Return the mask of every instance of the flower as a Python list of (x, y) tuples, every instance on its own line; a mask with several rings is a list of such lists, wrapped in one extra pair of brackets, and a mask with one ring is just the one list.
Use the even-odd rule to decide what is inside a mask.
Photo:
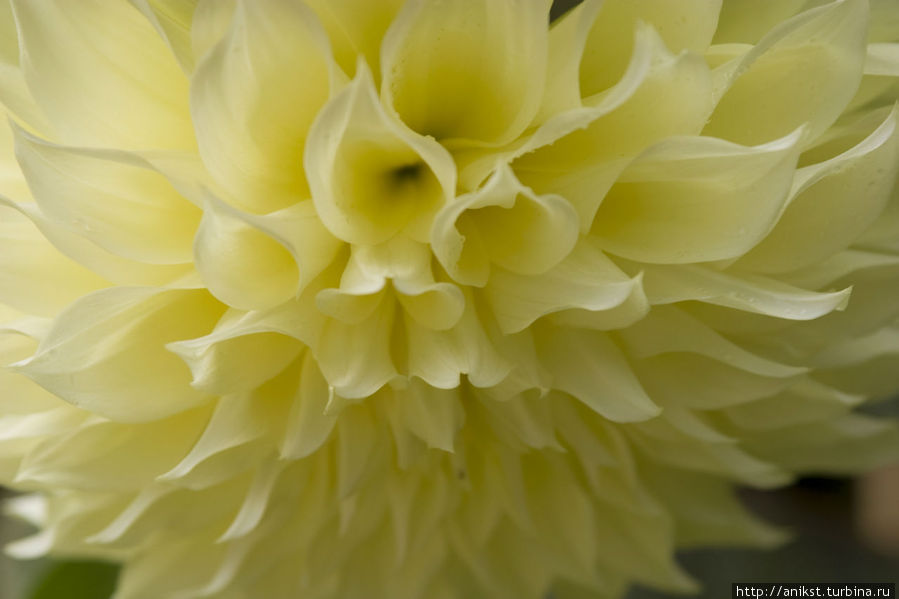
[(633, 581), (677, 591), (696, 587), (672, 558), (675, 548), (701, 544), (772, 545), (783, 535), (742, 510), (732, 486), (777, 487), (801, 472), (854, 472), (898, 457), (897, 426), (852, 412), (857, 403), (895, 391), (899, 337), (899, 197), (895, 190), (899, 161), (899, 6), (891, 0), (816, 2), (773, 0), (588, 0), (548, 27), (549, 0), (11, 0), (3, 2), (0, 98), (10, 119), (0, 138), (0, 357), (0, 480), (28, 493), (9, 505), (41, 530), (10, 547), (14, 554), (95, 556), (125, 563), (116, 599), (265, 598), (517, 598), (619, 596)]

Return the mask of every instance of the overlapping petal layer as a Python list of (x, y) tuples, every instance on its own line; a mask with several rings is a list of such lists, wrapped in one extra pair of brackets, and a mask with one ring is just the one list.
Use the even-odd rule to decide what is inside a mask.
[(784, 536), (745, 512), (731, 491), (734, 484), (772, 488), (804, 472), (852, 472), (899, 458), (898, 426), (853, 412), (856, 405), (899, 389), (899, 193), (899, 12), (892, 1), (587, 0), (550, 26), (543, 0), (334, 0), (119, 0), (82, 2), (4, 0), (0, 4), (0, 100), (8, 118), (0, 137), (0, 481), (26, 492), (8, 507), (40, 530), (9, 547), (20, 558), (51, 554), (101, 557), (125, 564), (115, 599), (471, 598), (618, 597), (634, 582), (679, 592), (696, 588), (673, 558), (676, 548), (713, 543), (771, 546)]

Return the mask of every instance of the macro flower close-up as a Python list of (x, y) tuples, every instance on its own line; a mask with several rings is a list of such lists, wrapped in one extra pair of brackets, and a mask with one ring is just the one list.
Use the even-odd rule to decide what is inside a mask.
[(0, 483), (16, 492), (4, 509), (35, 528), (6, 549), (12, 556), (96, 559), (122, 564), (114, 599), (616, 599), (637, 584), (669, 592), (694, 593), (701, 585), (678, 565), (676, 550), (707, 546), (775, 547), (786, 534), (744, 508), (735, 488), (777, 489), (806, 474), (851, 475), (899, 461), (898, 421), (856, 409), (899, 392), (899, 5), (896, 0), (586, 0), (551, 21), (551, 0), (0, 0), (0, 321)]

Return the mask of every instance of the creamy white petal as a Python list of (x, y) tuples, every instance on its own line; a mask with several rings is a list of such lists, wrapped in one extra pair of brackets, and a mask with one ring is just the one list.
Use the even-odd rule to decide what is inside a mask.
[[(78, 264), (80, 269), (90, 271), (94, 280), (105, 280), (109, 283), (97, 283), (95, 288), (104, 287), (111, 283), (122, 285), (169, 285), (179, 287), (198, 287), (200, 282), (193, 281), (191, 276), (194, 269), (192, 264), (152, 264), (131, 260), (107, 251), (79, 234), (65, 227), (47, 219), (35, 203), (18, 203), (7, 200), (0, 196), (0, 207), (13, 209), (26, 218), (46, 240), (41, 243), (48, 248), (53, 247), (53, 255), (64, 256), (67, 260), (63, 260), (61, 264), (65, 264), (68, 260)], [(57, 257), (50, 260), (51, 264), (61, 259)]]
[[(191, 486), (206, 485), (209, 481), (198, 482), (203, 476), (196, 476), (203, 464), (213, 457), (220, 455), (229, 450), (239, 448), (270, 434), (276, 427), (277, 419), (284, 417), (281, 410), (283, 397), (278, 394), (268, 394), (265, 389), (256, 392), (223, 397), (216, 402), (199, 438), (195, 439), (188, 451), (183, 453), (180, 460), (169, 470), (159, 473), (160, 480), (171, 481), (179, 481), (178, 485)], [(227, 479), (249, 465), (229, 455), (232, 467), (225, 477), (218, 474), (217, 478)], [(185, 480), (191, 480), (190, 485), (185, 485)]]
[(466, 299), (465, 309), (456, 325), (445, 331), (435, 331), (407, 319), (405, 326), (406, 342), (408, 346), (408, 373), (410, 377), (417, 377), (434, 387), (441, 389), (450, 389), (460, 385), (460, 375), (465, 374), (474, 385), (484, 387), (496, 385), (510, 374), (514, 365), (496, 346), (486, 332), (469, 295)]
[(346, 398), (355, 399), (366, 397), (384, 385), (398, 374), (391, 355), (391, 336), (396, 315), (396, 306), (392, 297), (382, 297), (371, 314), (358, 324), (348, 324), (332, 319), (325, 323), (318, 343), (315, 348), (315, 356), (323, 374), (336, 393)]
[[(94, 418), (61, 435), (48, 439), (24, 458), (17, 479), (40, 485), (44, 488), (64, 487), (94, 490), (129, 490), (147, 484), (174, 464), (194, 444), (196, 431), (208, 417), (208, 410), (202, 408), (150, 423), (125, 425)], [(132, 456), (138, 454), (146, 457), (136, 464)]]
[(192, 16), (190, 35), (192, 55), (198, 65), (205, 57), (227, 34), (236, 9), (237, 0), (198, 0)]

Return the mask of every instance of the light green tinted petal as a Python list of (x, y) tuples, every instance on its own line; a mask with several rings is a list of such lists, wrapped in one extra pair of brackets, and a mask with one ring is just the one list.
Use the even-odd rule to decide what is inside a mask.
[(374, 74), (376, 81), (380, 80), (380, 48), (383, 36), (405, 0), (380, 0), (374, 3), (367, 0), (306, 0), (307, 4), (315, 10), (329, 35), (336, 60), (345, 73), (354, 74), (358, 55), (363, 55), (368, 66)]
[(466, 0), (450, 3), (435, 3), (422, 0), (415, 0), (406, 3), (384, 38), (382, 49), (382, 93), (387, 104), (395, 109), (405, 123), (418, 132), (438, 139), (500, 144), (511, 141), (524, 131), (536, 114), (543, 91), (547, 50), (547, 24), (550, 1), (544, 0)]
[(799, 13), (810, 4), (809, 0), (726, 0), (722, 5), (714, 40), (715, 44), (736, 43), (746, 43), (755, 44), (775, 26)]
[(644, 26), (637, 32), (634, 56), (628, 71), (618, 86), (596, 100), (597, 114), (585, 111), (591, 117), (586, 122), (560, 117), (558, 122), (550, 121), (543, 126), (548, 130), (566, 125), (562, 132), (545, 142), (549, 144), (515, 160), (513, 167), (520, 180), (538, 193), (556, 193), (568, 199), (575, 207), (581, 219), (582, 232), (588, 230), (605, 193), (629, 161), (652, 143), (673, 135), (691, 135), (699, 133), (712, 108), (710, 71), (701, 57), (691, 54), (672, 55), (655, 32)]
[(745, 371), (768, 377), (790, 377), (805, 373), (809, 369), (779, 363), (754, 354), (725, 338), (698, 320), (673, 306), (656, 306), (646, 318), (619, 333), (629, 355), (639, 358), (644, 358), (674, 352), (685, 352), (699, 354)]
[(731, 366), (714, 358), (710, 358), (694, 353), (675, 352), (662, 354), (634, 362), (634, 370), (645, 389), (660, 405), (692, 410), (717, 410), (758, 400), (781, 392), (799, 382), (800, 377), (785, 377), (780, 373), (774, 377), (757, 374), (744, 369)]
[(899, 6), (891, 0), (870, 0), (871, 10), (871, 18), (869, 26), (869, 42), (899, 42)]
[(644, 286), (652, 304), (664, 304), (688, 300), (696, 300), (746, 311), (792, 320), (813, 320), (836, 310), (844, 310), (850, 297), (851, 287), (841, 291), (821, 292), (808, 291), (768, 278), (745, 273), (726, 273), (699, 266), (676, 266), (660, 267), (647, 265), (644, 269)]
[(432, 216), (455, 191), (455, 167), (448, 152), (433, 140), (414, 133), (384, 110), (375, 92), (370, 74), (361, 62), (354, 81), (324, 107), (313, 125), (305, 152), (305, 168), (318, 214), (324, 224), (336, 237), (356, 244), (373, 245), (389, 241), (404, 231), (418, 241), (426, 241)]
[(854, 94), (860, 81), (865, 54), (865, 38), (868, 15), (867, 0), (838, 0), (827, 5), (807, 11), (777, 26), (742, 59), (731, 77), (731, 82), (702, 133), (744, 144), (758, 144), (780, 138), (806, 123), (804, 143), (815, 138), (836, 120)]
[(110, 146), (122, 149), (144, 149), (152, 147), (189, 149), (195, 145), (187, 104), (187, 81), (164, 42), (140, 12), (126, 2), (89, 0), (75, 4), (58, 0), (27, 1), (12, 0), (22, 55), (21, 65), (31, 92), (62, 142), (73, 145), (92, 146)]
[(756, 454), (778, 462), (791, 469), (836, 474), (844, 474), (894, 463), (899, 452), (899, 432), (896, 427), (896, 423), (858, 415), (850, 414), (838, 420), (829, 420), (812, 424), (805, 424), (776, 431), (772, 433), (762, 433), (749, 439), (746, 444)]
[(779, 394), (728, 408), (725, 412), (728, 419), (741, 428), (748, 430), (768, 430), (798, 425), (809, 422), (830, 419), (840, 414), (846, 413), (862, 401), (863, 397), (846, 394), (810, 379), (802, 381)]
[(582, 107), (579, 69), (587, 39), (597, 15), (603, 4), (602, 0), (585, 0), (569, 11), (552, 24), (549, 32), (546, 82), (543, 99), (535, 121), (542, 123), (558, 113), (577, 108)]
[(235, 204), (253, 213), (269, 212), (308, 198), (308, 190), (302, 167), (302, 151), (310, 124), (339, 81), (326, 35), (313, 12), (298, 0), (239, 1), (227, 34), (201, 62), (191, 82), (191, 111), (203, 162), (217, 182), (230, 193)]
[(452, 452), (454, 447), (454, 440), (465, 419), (465, 414), (459, 389), (453, 389), (437, 391), (413, 380), (404, 392), (396, 392), (397, 407), (401, 412), (404, 423), (410, 430), (430, 447)]
[(877, 43), (868, 45), (864, 71), (866, 75), (899, 77), (899, 43)]
[(188, 290), (168, 291), (146, 288), (117, 288), (88, 295), (73, 304), (57, 318), (47, 337), (43, 339), (35, 355), (17, 366), (19, 370), (47, 389), (73, 404), (117, 420), (134, 422), (153, 419), (190, 408), (206, 401), (206, 396), (189, 387), (190, 372), (177, 356), (166, 350), (165, 345), (172, 341), (199, 336), (208, 332), (221, 313), (221, 308), (206, 292)]
[(631, 163), (608, 193), (597, 213), (593, 229), (605, 250), (630, 259), (658, 263), (679, 263), (709, 261), (739, 256), (753, 247), (773, 226), (787, 199), (799, 150), (797, 146), (800, 137), (798, 132), (781, 140), (761, 146), (743, 147), (712, 138), (672, 138), (652, 147)]
[(634, 41), (634, 31), (640, 21), (647, 23), (657, 31), (670, 51), (676, 54), (684, 50), (701, 54), (708, 47), (716, 28), (722, 0), (604, 0), (602, 7), (590, 31), (580, 66), (581, 92), (583, 96), (590, 96), (606, 89), (616, 83), (625, 71)]
[(774, 229), (762, 242), (740, 261), (740, 267), (766, 273), (790, 271), (817, 263), (853, 243), (878, 217), (890, 198), (899, 173), (899, 137), (895, 109), (877, 130), (855, 147), (825, 162), (804, 167), (797, 172), (790, 202)]

